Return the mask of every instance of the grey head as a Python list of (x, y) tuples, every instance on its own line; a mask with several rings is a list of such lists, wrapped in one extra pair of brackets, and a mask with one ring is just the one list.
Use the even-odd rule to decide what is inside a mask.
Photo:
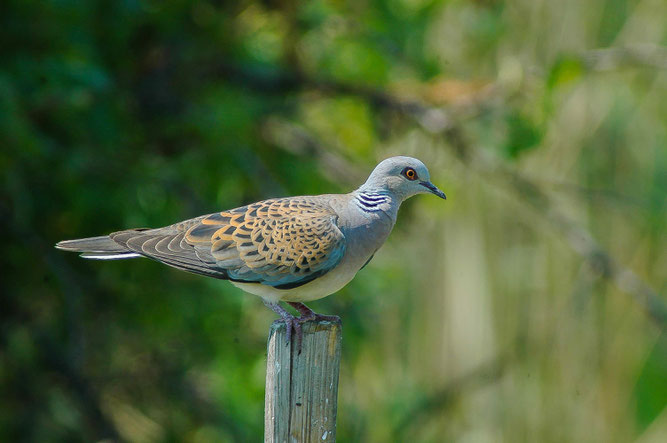
[(431, 193), (441, 198), (446, 199), (445, 193), (431, 183), (429, 171), (421, 161), (415, 158), (404, 156), (396, 156), (384, 160), (378, 164), (372, 172), (367, 180), (359, 189), (360, 192), (373, 192), (388, 193), (396, 197), (401, 201), (419, 193)]

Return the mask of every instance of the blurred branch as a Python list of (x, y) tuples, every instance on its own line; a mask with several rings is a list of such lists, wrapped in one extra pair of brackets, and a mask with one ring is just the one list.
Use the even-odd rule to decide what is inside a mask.
[(323, 175), (334, 182), (353, 183), (361, 183), (366, 177), (367, 172), (325, 146), (304, 128), (292, 122), (273, 117), (267, 120), (262, 128), (264, 137), (273, 144), (278, 146), (288, 152), (300, 156), (313, 158), (319, 165)]
[[(225, 63), (217, 66), (216, 73), (225, 76), (228, 80), (239, 81), (248, 86), (268, 92), (279, 92), (294, 91), (312, 88), (323, 92), (358, 96), (376, 107), (402, 113), (412, 118), (426, 131), (442, 136), (464, 165), (483, 174), (504, 186), (509, 185), (509, 189), (520, 197), (524, 203), (562, 234), (567, 243), (603, 278), (613, 283), (622, 291), (630, 295), (646, 312), (660, 329), (667, 329), (667, 307), (657, 292), (644, 282), (631, 270), (621, 264), (602, 248), (587, 230), (555, 209), (551, 199), (540, 187), (503, 162), (495, 160), (467, 141), (461, 121), (477, 114), (484, 106), (483, 101), (461, 114), (413, 100), (403, 100), (383, 91), (334, 81), (312, 78), (298, 71), (275, 71), (270, 73), (252, 70)], [(661, 47), (654, 47), (650, 50), (635, 48), (612, 48), (594, 51), (583, 56), (603, 67), (602, 61), (609, 59), (653, 60), (651, 66), (661, 67), (667, 59), (667, 51)]]
[[(401, 441), (405, 439), (404, 435), (412, 429), (419, 429), (423, 423), (440, 412), (444, 412), (459, 398), (471, 391), (499, 381), (504, 374), (509, 371), (527, 355), (536, 353), (541, 349), (551, 349), (556, 345), (558, 326), (569, 312), (566, 305), (554, 314), (553, 323), (557, 328), (551, 328), (544, 340), (539, 343), (532, 343), (531, 336), (524, 331), (518, 335), (503, 353), (466, 373), (452, 380), (445, 386), (407, 407), (393, 428), (394, 439)], [(581, 287), (588, 284), (596, 276), (587, 271), (586, 265), (582, 264), (568, 304), (582, 303), (576, 299), (583, 294), (590, 297), (590, 291)]]
[(403, 441), (406, 433), (411, 429), (423, 422), (427, 417), (432, 415), (438, 411), (445, 410), (465, 392), (485, 386), (500, 379), (506, 369), (508, 362), (507, 356), (499, 356), (461, 376), (454, 379), (445, 386), (420, 401), (404, 412), (393, 428), (392, 434), (397, 441)]
[(361, 86), (347, 84), (331, 80), (314, 78), (295, 70), (291, 71), (287, 70), (260, 68), (255, 68), (222, 61), (217, 63), (213, 69), (212, 75), (223, 77), (228, 81), (241, 84), (266, 93), (276, 93), (281, 94), (291, 91), (297, 91), (309, 88), (331, 93), (360, 96), (379, 107), (386, 107), (405, 112), (420, 111), (422, 107), (421, 103), (400, 100), (382, 91)]
[[(556, 181), (538, 180), (531, 178), (534, 182), (557, 191), (566, 193), (592, 200), (610, 201), (616, 204), (621, 204), (633, 207), (639, 209), (645, 209), (651, 206), (651, 201), (648, 199), (642, 199), (632, 196), (607, 189), (600, 189), (587, 187), (572, 183)], [(655, 209), (661, 213), (667, 211), (667, 206)]]
[(608, 71), (618, 69), (622, 67), (646, 67), (658, 69), (667, 69), (667, 47), (649, 44), (643, 44), (624, 47), (619, 47), (603, 48), (587, 51), (581, 54), (580, 58), (586, 68), (595, 71)]
[(452, 145), (455, 151), (466, 166), (494, 179), (496, 183), (505, 186), (520, 197), (523, 202), (559, 232), (574, 251), (578, 253), (599, 276), (612, 283), (619, 289), (632, 297), (661, 329), (667, 328), (667, 307), (658, 293), (640, 279), (633, 271), (622, 265), (609, 253), (599, 245), (590, 232), (555, 209), (551, 199), (537, 184), (529, 180), (505, 163), (494, 161), (488, 156), (482, 156), (480, 151), (474, 149), (464, 138), (461, 128), (455, 126), (443, 134)]
[[(381, 90), (369, 87), (349, 84), (329, 79), (318, 79), (302, 73), (298, 70), (291, 71), (274, 69), (261, 69), (224, 62), (218, 62), (211, 74), (222, 77), (229, 81), (247, 86), (264, 93), (275, 94), (283, 94), (289, 92), (296, 92), (311, 89), (324, 93), (356, 96), (366, 101), (373, 107), (392, 111), (411, 116), (416, 119), (423, 128), (432, 133), (440, 132), (449, 128), (453, 122), (450, 116), (450, 111), (438, 106), (430, 106), (420, 101), (400, 98)], [(489, 91), (485, 95), (486, 102), (476, 102), (468, 106), (457, 107), (456, 117), (458, 121), (475, 116), (483, 104), (490, 101), (497, 89), (489, 87)]]

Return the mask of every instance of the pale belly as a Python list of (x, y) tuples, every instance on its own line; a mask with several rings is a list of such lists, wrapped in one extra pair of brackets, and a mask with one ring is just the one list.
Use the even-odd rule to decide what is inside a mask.
[(276, 303), (280, 301), (287, 302), (306, 302), (319, 299), (335, 293), (342, 288), (354, 278), (361, 266), (356, 263), (341, 263), (338, 267), (324, 275), (308, 283), (298, 287), (286, 290), (277, 289), (263, 284), (250, 283), (230, 282), (235, 286), (247, 292), (261, 297), (268, 302)]

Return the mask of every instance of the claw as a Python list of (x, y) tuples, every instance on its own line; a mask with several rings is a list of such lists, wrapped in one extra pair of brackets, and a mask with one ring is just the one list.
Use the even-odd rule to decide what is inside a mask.
[(296, 349), (299, 354), (301, 353), (303, 336), (302, 325), (304, 322), (300, 317), (298, 318), (290, 315), (289, 317), (285, 316), (280, 319), (285, 323), (286, 327), (286, 346), (289, 346), (292, 341), (293, 337), (295, 340)]
[(284, 320), (286, 327), (286, 346), (290, 346), (289, 345), (291, 341), (292, 333), (293, 326), (292, 328), (292, 321), (290, 321), (286, 319), (284, 319)]
[(295, 318), (294, 319), (292, 326), (293, 329), (296, 334), (296, 345), (297, 353), (299, 354), (301, 353), (303, 336), (302, 328), (299, 319)]

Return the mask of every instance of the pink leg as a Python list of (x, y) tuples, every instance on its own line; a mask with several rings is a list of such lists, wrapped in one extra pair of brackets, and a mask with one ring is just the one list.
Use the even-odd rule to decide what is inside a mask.
[(287, 345), (290, 344), (292, 337), (292, 331), (296, 332), (296, 341), (299, 354), (301, 350), (302, 335), (302, 331), (300, 319), (295, 317), (277, 303), (272, 303), (264, 301), (265, 305), (279, 315), (286, 325), (286, 337)]
[(324, 315), (316, 313), (306, 306), (305, 304), (297, 302), (288, 302), (288, 304), (298, 311), (300, 314), (299, 320), (303, 322), (310, 321), (317, 321), (319, 320), (335, 322), (339, 322), (340, 320), (339, 316), (328, 315)]

